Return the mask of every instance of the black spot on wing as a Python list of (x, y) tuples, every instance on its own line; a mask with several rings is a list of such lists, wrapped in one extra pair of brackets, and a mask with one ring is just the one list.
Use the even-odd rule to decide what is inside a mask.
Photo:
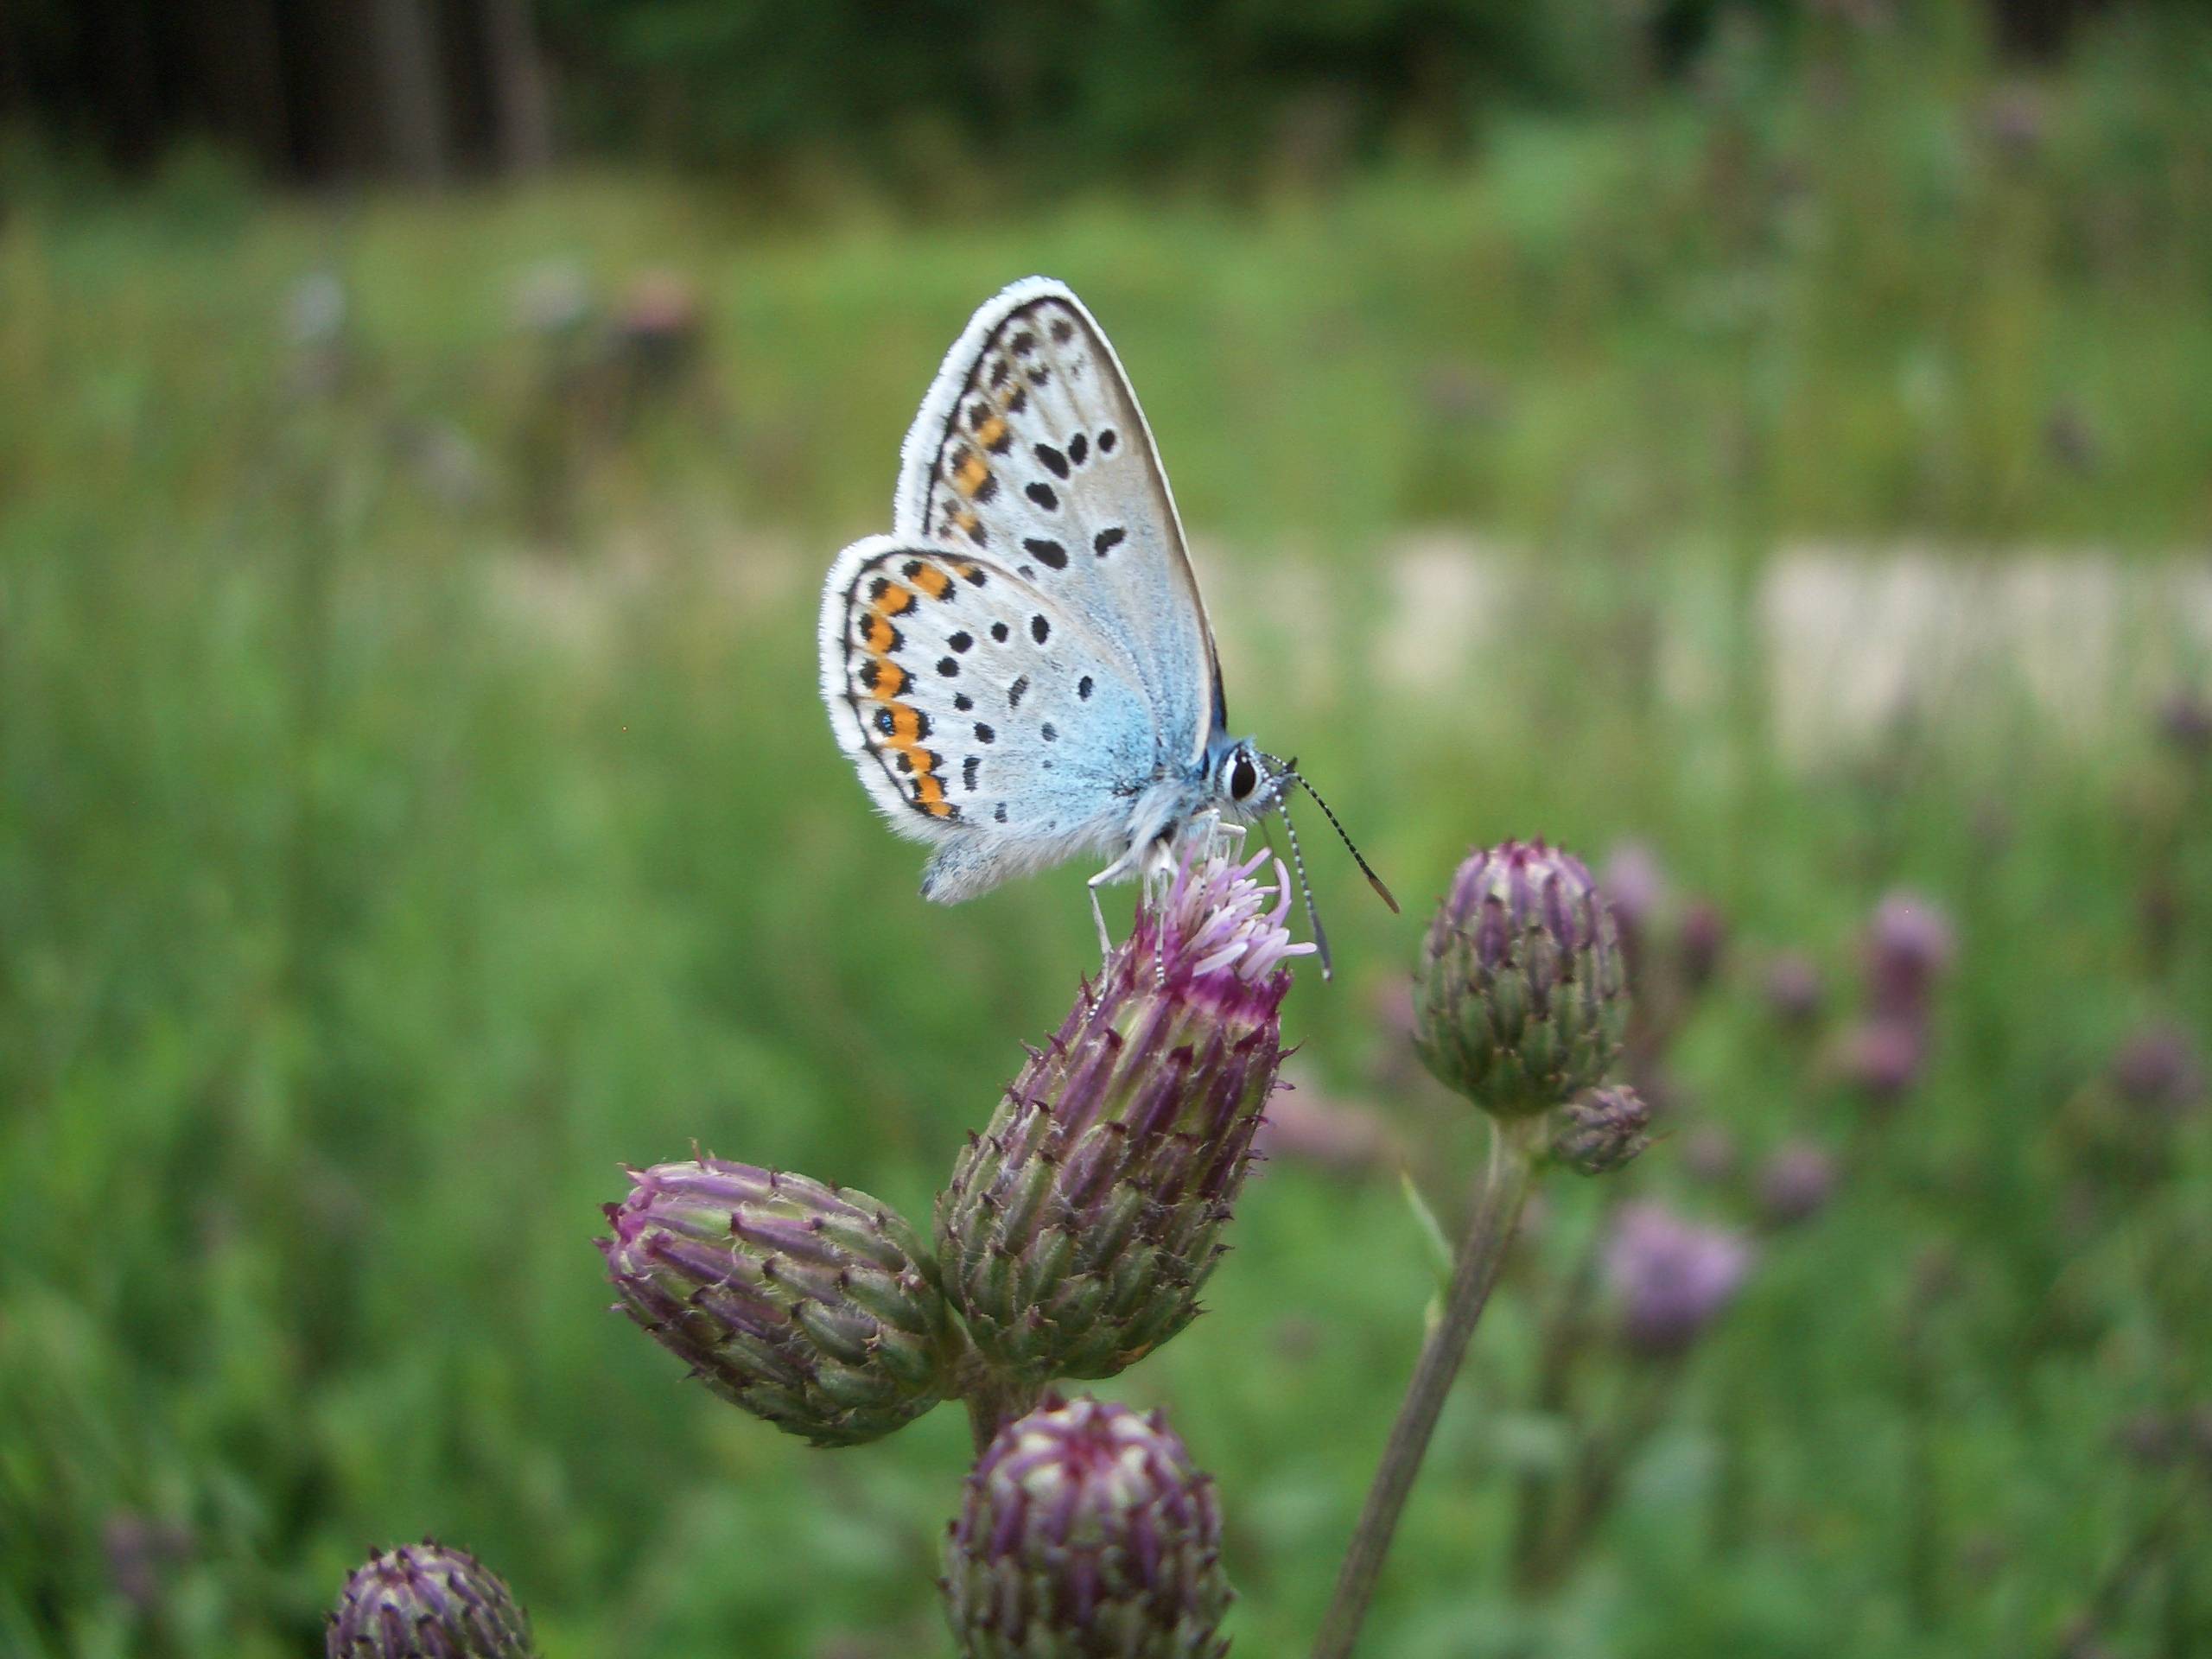
[(1114, 548), (1119, 545), (1126, 537), (1126, 531), (1122, 526), (1110, 526), (1097, 532), (1093, 540), (1094, 554), (1103, 558)]
[(1064, 543), (1050, 538), (1031, 537), (1024, 539), (1023, 547), (1040, 562), (1054, 570), (1065, 569), (1068, 561), (1068, 556)]
[(1050, 486), (1039, 480), (1029, 483), (1025, 489), (1025, 494), (1038, 506), (1048, 512), (1058, 511), (1059, 505), (1058, 496)]
[(1039, 442), (1033, 446), (1033, 452), (1039, 462), (1056, 477), (1064, 480), (1071, 474), (1069, 457), (1050, 443)]
[(1030, 620), (1030, 632), (1034, 641), (1040, 645), (1046, 644), (1051, 633), (1051, 626), (1048, 619), (1041, 613), (1036, 613)]
[(1077, 432), (1071, 439), (1067, 447), (1067, 459), (1072, 465), (1080, 466), (1085, 463), (1089, 451), (1089, 441), (1084, 434)]

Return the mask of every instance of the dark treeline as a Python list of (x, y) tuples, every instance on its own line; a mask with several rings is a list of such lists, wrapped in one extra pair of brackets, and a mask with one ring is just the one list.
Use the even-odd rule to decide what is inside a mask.
[[(1904, 0), (1368, 0), (1357, 5), (1256, 4), (1239, 0), (1034, 0), (982, 7), (922, 0), (0, 0), (0, 122), (138, 171), (183, 141), (212, 140), (274, 180), (308, 183), (380, 176), (431, 182), (460, 175), (528, 171), (562, 151), (743, 169), (810, 152), (910, 175), (976, 162), (1007, 170), (1106, 174), (1210, 165), (1232, 172), (1267, 156), (1326, 162), (1389, 142), (1449, 149), (1487, 104), (1503, 99), (1565, 108), (1612, 102), (1684, 71), (1717, 30), (1738, 19), (1785, 41), (1895, 27), (1923, 6)], [(1998, 48), (2027, 55), (2056, 53), (2090, 14), (2124, 9), (2114, 0), (1983, 0), (1978, 16)], [(2193, 0), (2138, 0), (2139, 9), (2183, 8)]]

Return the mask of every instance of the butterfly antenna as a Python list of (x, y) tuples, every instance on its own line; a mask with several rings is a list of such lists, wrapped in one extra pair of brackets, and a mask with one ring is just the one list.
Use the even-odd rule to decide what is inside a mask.
[(1319, 918), (1295, 828), (1288, 811), (1288, 796), (1287, 791), (1278, 804), (1291, 850), (1292, 861), (1301, 892), (1313, 934), (1318, 959), (1325, 982), (1332, 977), (1332, 958), (1325, 931)]
[(1313, 798), (1344, 843), (1370, 885), (1394, 914), (1400, 913), (1400, 906), (1389, 888), (1367, 862), (1328, 804), (1295, 768), (1294, 759), (1285, 770), (1285, 776), (1302, 788)]

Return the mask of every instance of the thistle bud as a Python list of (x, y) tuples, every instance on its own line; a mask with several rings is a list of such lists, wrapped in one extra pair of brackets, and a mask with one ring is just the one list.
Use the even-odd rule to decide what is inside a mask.
[(1528, 1116), (1560, 1105), (1599, 1083), (1619, 1051), (1627, 1008), (1613, 920), (1581, 861), (1538, 842), (1509, 842), (1464, 861), (1430, 928), (1415, 967), (1416, 1047), (1432, 1074), (1491, 1113), (1503, 1117)]
[(947, 1292), (976, 1347), (1004, 1377), (1034, 1386), (1057, 1376), (1090, 1378), (1114, 1375), (1179, 1331), (1196, 1314), (1198, 1293), (1225, 1246), (1220, 1242), (1280, 1061), (1280, 1007), (1291, 982), (1286, 959), (1314, 948), (1289, 941), (1287, 874), (1278, 861), (1273, 888), (1255, 880), (1265, 854), (1238, 865), (1195, 850), (1179, 869), (1160, 907), (1141, 909), (1137, 926), (1041, 1052), (1034, 1051), (982, 1135), (972, 1136), (937, 1205), (937, 1234)]
[(943, 1586), (951, 1627), (965, 1659), (1219, 1659), (1229, 1645), (1217, 1632), (1233, 1595), (1220, 1562), (1221, 1521), (1211, 1479), (1195, 1470), (1182, 1443), (1160, 1417), (1087, 1398), (1066, 1403), (1048, 1396), (1045, 1405), (1001, 1431), (968, 1478), (961, 1512), (947, 1529)]
[(721, 1396), (818, 1446), (851, 1445), (878, 1439), (930, 1409), (948, 1392), (954, 1346), (949, 1315), (931, 1262), (911, 1225), (874, 1198), (796, 1175), (707, 1158), (632, 1172), (632, 1192), (606, 1210), (614, 1236), (599, 1242), (625, 1311)]
[(1656, 1205), (1635, 1204), (1622, 1208), (1603, 1254), (1605, 1275), (1620, 1306), (1622, 1338), (1631, 1350), (1652, 1358), (1685, 1352), (1734, 1300), (1751, 1268), (1751, 1246), (1737, 1234), (1688, 1222)]
[(1597, 1175), (1618, 1169), (1635, 1159), (1649, 1144), (1649, 1109), (1635, 1090), (1623, 1085), (1588, 1090), (1556, 1113), (1550, 1147), (1555, 1160), (1586, 1175)]
[(422, 1544), (372, 1553), (368, 1561), (351, 1575), (326, 1625), (327, 1659), (535, 1659), (527, 1616), (499, 1579), (467, 1554), (425, 1539)]

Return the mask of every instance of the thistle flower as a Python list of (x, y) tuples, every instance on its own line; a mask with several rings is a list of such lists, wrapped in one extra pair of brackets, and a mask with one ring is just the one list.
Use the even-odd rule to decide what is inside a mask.
[(598, 1242), (626, 1312), (724, 1398), (818, 1446), (855, 1445), (883, 1436), (930, 1409), (949, 1391), (955, 1339), (934, 1266), (911, 1225), (876, 1199), (805, 1178), (709, 1158), (632, 1172), (632, 1192), (606, 1210), (614, 1236)]
[(1135, 931), (1011, 1085), (985, 1130), (971, 1137), (937, 1207), (937, 1235), (947, 1292), (976, 1348), (1004, 1378), (1033, 1386), (1055, 1378), (1110, 1376), (1178, 1332), (1196, 1314), (1198, 1293), (1224, 1248), (1218, 1236), (1248, 1167), (1253, 1138), (1281, 1062), (1279, 1009), (1291, 982), (1287, 960), (1314, 948), (1289, 939), (1287, 872), (1278, 860), (1272, 888), (1255, 879), (1266, 854), (1238, 864), (1196, 849), (1183, 861), (1159, 907), (1141, 907)]
[(1758, 1189), (1760, 1208), (1769, 1224), (1779, 1227), (1799, 1224), (1816, 1216), (1830, 1202), (1839, 1179), (1835, 1159), (1824, 1148), (1810, 1141), (1789, 1141), (1770, 1156), (1759, 1173)]
[(1727, 921), (1717, 906), (1709, 900), (1699, 899), (1686, 907), (1680, 925), (1677, 950), (1683, 981), (1688, 989), (1697, 990), (1708, 984), (1719, 970), (1727, 942)]
[(1934, 982), (1949, 965), (1955, 950), (1955, 937), (1948, 918), (1939, 906), (1916, 894), (1902, 891), (1891, 893), (1879, 903), (1867, 930), (1864, 948), (1866, 975), (1870, 1001), (1876, 1014), (1884, 1020), (1916, 1022), (1924, 1020)]
[(1641, 841), (1627, 841), (1616, 844), (1609, 852), (1599, 877), (1599, 887), (1616, 925), (1622, 948), (1633, 963), (1640, 958), (1650, 933), (1670, 895), (1667, 876), (1654, 849)]
[(1509, 842), (1465, 860), (1428, 931), (1415, 967), (1416, 1049), (1437, 1078), (1498, 1117), (1523, 1116), (1560, 1106), (1599, 1082), (1618, 1052), (1626, 1014), (1620, 951), (1612, 919), (1581, 861), (1537, 842)]
[(2176, 690), (2163, 701), (2157, 714), (2160, 735), (2176, 752), (2190, 760), (2200, 760), (2212, 752), (2212, 698), (2185, 689)]
[(1837, 1051), (1837, 1066), (1847, 1082), (1879, 1101), (1894, 1101), (1919, 1081), (1924, 1062), (1926, 1044), (1918, 1022), (1902, 1017), (1884, 1017), (1864, 1021), (1843, 1035)]
[(422, 1544), (373, 1552), (368, 1561), (350, 1576), (326, 1626), (327, 1659), (534, 1659), (528, 1618), (500, 1580), (467, 1554), (425, 1539)]
[(1604, 1251), (1605, 1274), (1620, 1304), (1622, 1337), (1632, 1350), (1650, 1357), (1672, 1356), (1686, 1351), (1735, 1299), (1752, 1264), (1751, 1247), (1736, 1233), (1690, 1223), (1653, 1204), (1633, 1204), (1620, 1210)]
[(1084, 1397), (1070, 1404), (1049, 1396), (1043, 1406), (1001, 1431), (968, 1478), (961, 1513), (947, 1528), (943, 1585), (950, 1623), (965, 1659), (1217, 1659), (1229, 1647), (1217, 1631), (1233, 1596), (1219, 1560), (1221, 1522), (1211, 1478), (1198, 1472), (1162, 1417)]
[(1764, 988), (1766, 1002), (1777, 1019), (1788, 1026), (1801, 1027), (1809, 1023), (1819, 1013), (1824, 991), (1819, 969), (1810, 958), (1799, 952), (1783, 952), (1769, 962)]
[(1553, 1127), (1551, 1150), (1554, 1159), (1583, 1174), (1594, 1175), (1616, 1170), (1635, 1159), (1649, 1144), (1649, 1109), (1635, 1090), (1623, 1085), (1589, 1090), (1558, 1111)]
[(2183, 1113), (2204, 1098), (2205, 1076), (2202, 1058), (2188, 1032), (2175, 1025), (2152, 1024), (2139, 1028), (2126, 1040), (2111, 1061), (2110, 1077), (2114, 1090), (2127, 1104), (2152, 1112), (2170, 1115)]

